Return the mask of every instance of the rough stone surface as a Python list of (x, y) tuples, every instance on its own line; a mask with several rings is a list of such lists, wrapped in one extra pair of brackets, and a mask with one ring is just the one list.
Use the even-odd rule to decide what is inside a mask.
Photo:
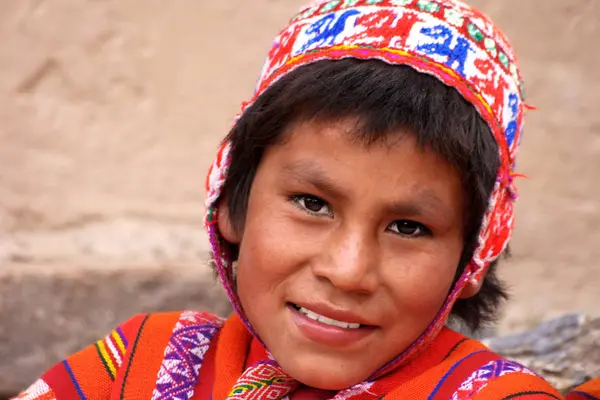
[(538, 373), (560, 390), (564, 392), (589, 380), (600, 376), (600, 318), (591, 318), (581, 315), (573, 314), (545, 322), (532, 329), (516, 334), (483, 340), (490, 348), (508, 358), (519, 362), (529, 367)]
[(114, 217), (107, 220), (91, 218), (83, 223), (66, 225), (50, 231), (15, 231), (5, 237), (0, 243), (0, 264), (23, 265), (45, 263), (57, 265), (71, 265), (76, 269), (79, 264), (91, 262), (95, 264), (132, 263), (143, 265), (152, 265), (184, 262), (205, 262), (209, 249), (207, 236), (201, 221), (174, 221), (148, 216), (143, 218), (122, 218)]

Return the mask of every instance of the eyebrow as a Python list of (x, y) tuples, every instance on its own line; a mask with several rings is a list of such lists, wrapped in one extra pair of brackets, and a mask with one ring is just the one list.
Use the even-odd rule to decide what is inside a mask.
[(286, 178), (290, 178), (300, 182), (307, 183), (313, 186), (320, 191), (331, 195), (339, 199), (344, 200), (348, 197), (341, 188), (337, 187), (335, 183), (328, 176), (324, 168), (306, 160), (302, 160), (285, 164), (283, 168), (284, 169)]
[(409, 201), (392, 202), (386, 206), (386, 209), (390, 214), (397, 215), (423, 217), (430, 217), (441, 218), (449, 222), (451, 218), (452, 212), (444, 202), (437, 196), (433, 190), (429, 189), (417, 189), (413, 198)]
[[(446, 220), (450, 220), (452, 213), (448, 207), (437, 195), (432, 189), (426, 188), (414, 190), (415, 194), (407, 201), (399, 201), (391, 202), (385, 205), (385, 212), (394, 215), (399, 215), (409, 217), (441, 217)], [(306, 160), (301, 160), (285, 164), (283, 168), (285, 179), (292, 179), (299, 182), (310, 184), (320, 191), (341, 200), (347, 200), (348, 196), (342, 189), (338, 187), (321, 166)], [(434, 211), (435, 215), (431, 212)]]

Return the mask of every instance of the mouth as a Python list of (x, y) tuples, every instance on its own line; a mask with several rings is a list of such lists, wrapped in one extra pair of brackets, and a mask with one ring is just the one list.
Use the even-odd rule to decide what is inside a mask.
[(293, 303), (289, 303), (290, 306), (301, 314), (310, 319), (321, 323), (325, 325), (337, 327), (345, 329), (358, 329), (366, 326), (359, 323), (341, 321), (330, 318)]
[(333, 310), (323, 305), (316, 305), (304, 307), (294, 303), (288, 303), (287, 307), (290, 312), (293, 323), (297, 328), (300, 335), (312, 342), (329, 348), (346, 349), (344, 350), (361, 348), (369, 342), (371, 336), (379, 330), (377, 326), (364, 324), (361, 322), (367, 322), (350, 313)]

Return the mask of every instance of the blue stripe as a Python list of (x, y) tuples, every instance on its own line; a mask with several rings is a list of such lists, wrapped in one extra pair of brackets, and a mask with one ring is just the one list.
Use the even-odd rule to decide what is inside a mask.
[(600, 400), (600, 399), (589, 394), (584, 392), (578, 391), (574, 391), (569, 393), (570, 394), (576, 394), (584, 397), (590, 400)]
[(485, 350), (479, 350), (481, 351), (474, 352), (463, 358), (455, 363), (446, 373), (441, 379), (431, 393), (428, 398), (428, 400), (432, 400), (433, 398), (444, 382), (455, 369), (464, 361), (470, 358), (475, 355), (489, 351)]
[(126, 337), (124, 333), (121, 328), (122, 327), (118, 327), (116, 330), (117, 333), (121, 339), (123, 343), (126, 350), (127, 350), (128, 346), (128, 342)]
[(69, 375), (75, 388), (78, 393), (81, 400), (87, 400), (87, 399), (82, 390), (75, 377), (71, 368), (66, 360), (65, 361), (64, 359), (63, 364)]

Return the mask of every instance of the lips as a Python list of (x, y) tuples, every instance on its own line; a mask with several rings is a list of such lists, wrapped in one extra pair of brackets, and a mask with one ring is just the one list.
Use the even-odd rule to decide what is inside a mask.
[(326, 325), (335, 326), (346, 329), (356, 329), (360, 328), (361, 324), (341, 321), (336, 320), (317, 313), (306, 308), (298, 306), (294, 304), (293, 307), (299, 312), (305, 316), (311, 319), (322, 323)]
[(337, 309), (322, 303), (294, 303), (290, 302), (288, 304), (307, 317), (318, 321), (328, 325), (332, 325), (351, 329), (361, 327), (369, 326), (374, 327), (375, 323), (353, 312)]
[(317, 305), (305, 306), (292, 303), (288, 303), (288, 309), (291, 314), (291, 319), (301, 335), (312, 342), (332, 348), (343, 348), (347, 349), (359, 346), (363, 346), (371, 335), (378, 330), (376, 326), (370, 324), (360, 323), (366, 321), (357, 316), (352, 313), (337, 311), (322, 305)]

